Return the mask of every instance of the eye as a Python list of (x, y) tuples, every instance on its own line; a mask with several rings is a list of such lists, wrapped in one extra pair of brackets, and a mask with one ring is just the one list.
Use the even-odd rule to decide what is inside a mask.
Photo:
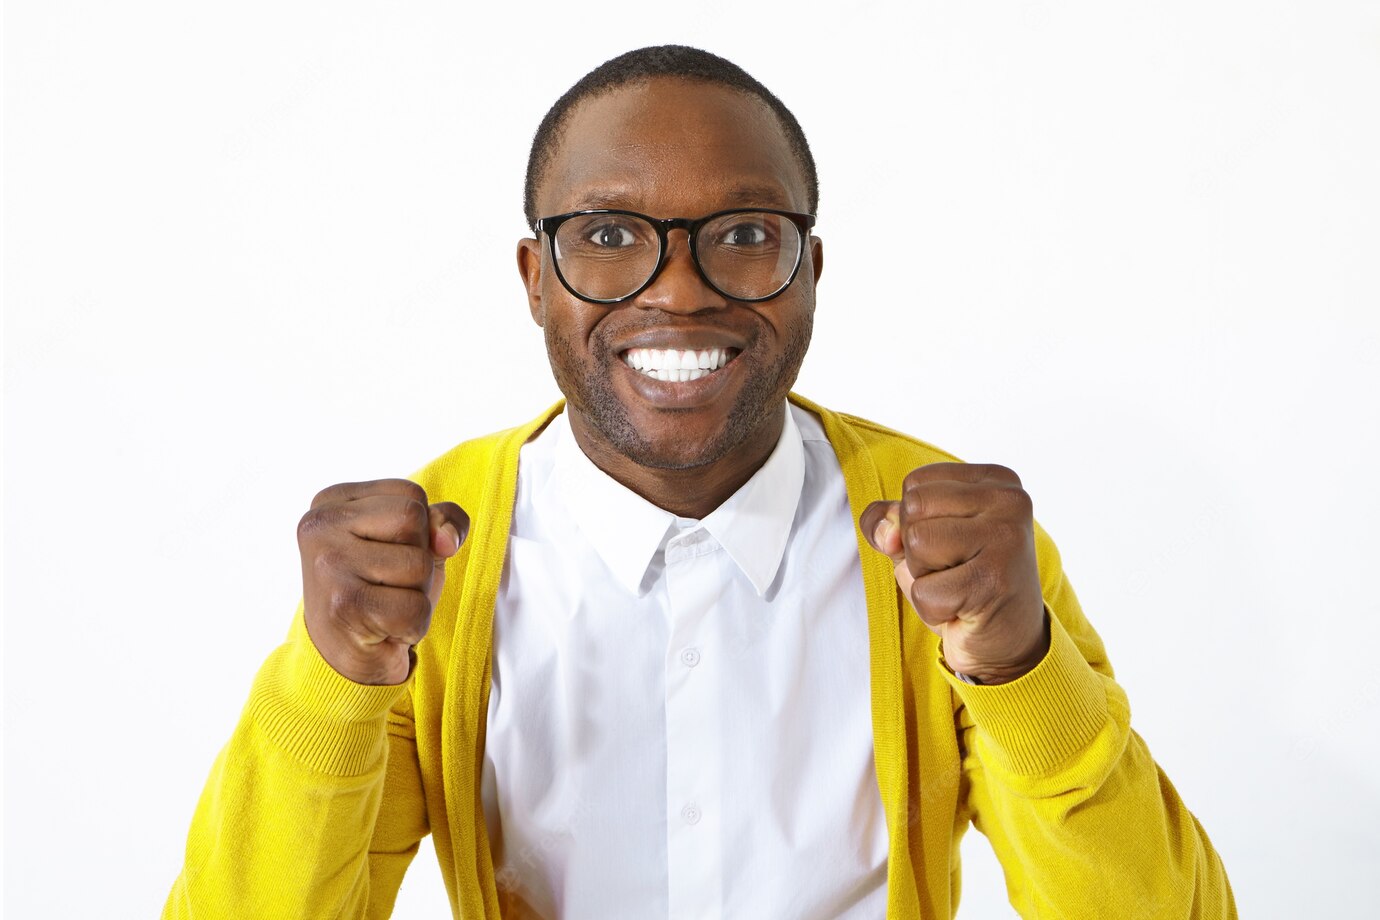
[(637, 244), (637, 238), (632, 228), (625, 224), (609, 221), (586, 229), (585, 239), (596, 247), (605, 248), (622, 248)]
[(770, 236), (766, 227), (760, 219), (745, 219), (737, 222), (723, 229), (716, 242), (720, 245), (740, 247), (748, 247), (761, 246), (769, 241)]

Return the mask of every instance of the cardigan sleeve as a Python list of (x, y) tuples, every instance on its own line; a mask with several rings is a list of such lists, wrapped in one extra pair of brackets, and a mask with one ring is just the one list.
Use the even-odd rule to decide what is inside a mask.
[(403, 876), (429, 828), (415, 745), (409, 681), (388, 687), (357, 684), (334, 671), (309, 640), (300, 601), (287, 641), (272, 652), (258, 672), (240, 720), (215, 762), (192, 818), (183, 865), (163, 908), (163, 920), (208, 920), (212, 918), (388, 918)]
[(967, 809), (975, 826), (988, 838), (1005, 873), (1010, 901), (1023, 917), (1236, 918), (1236, 908), (1224, 867), (1205, 832), (1151, 756), (1143, 739), (1131, 728), (1127, 697), (1115, 680), (1100, 639), (1085, 618), (1049, 536), (1036, 524), (1036, 538), (1043, 593), (1050, 619), (1050, 649), (1031, 672), (1008, 684), (975, 686), (960, 681), (938, 655), (935, 663), (962, 704), (956, 716)]

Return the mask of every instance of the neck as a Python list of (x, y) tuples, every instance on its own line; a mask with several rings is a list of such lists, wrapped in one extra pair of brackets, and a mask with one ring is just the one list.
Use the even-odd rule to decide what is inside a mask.
[(783, 429), (784, 417), (780, 412), (775, 413), (745, 440), (719, 458), (703, 465), (678, 469), (672, 469), (643, 466), (617, 450), (593, 430), (579, 412), (570, 411), (567, 405), (572, 432), (579, 447), (593, 463), (612, 478), (656, 506), (681, 517), (702, 519), (728, 499), (762, 467), (777, 445)]

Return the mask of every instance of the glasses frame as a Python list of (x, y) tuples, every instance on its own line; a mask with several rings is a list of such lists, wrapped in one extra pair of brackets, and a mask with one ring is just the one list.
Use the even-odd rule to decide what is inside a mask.
[[(668, 248), (668, 235), (671, 230), (684, 230), (688, 233), (692, 261), (702, 281), (715, 292), (731, 300), (746, 303), (759, 303), (779, 297), (794, 281), (802, 263), (806, 242), (816, 221), (814, 215), (769, 208), (733, 208), (715, 212), (696, 219), (679, 217), (658, 219), (638, 212), (620, 209), (588, 209), (540, 218), (536, 222), (537, 233), (545, 232), (551, 241), (553, 266), (563, 287), (574, 296), (586, 302), (602, 305), (611, 305), (634, 299), (654, 283), (665, 267)], [(658, 235), (659, 249), (656, 264), (646, 281), (630, 294), (611, 299), (596, 299), (580, 293), (565, 279), (555, 247), (555, 235), (561, 225), (572, 218), (603, 214), (619, 214), (641, 219), (652, 225)], [(732, 295), (715, 285), (707, 275), (700, 261), (698, 250), (698, 231), (710, 222), (725, 216), (740, 213), (765, 213), (787, 218), (797, 226), (799, 233), (796, 259), (788, 277), (777, 291), (763, 297), (745, 298)]]

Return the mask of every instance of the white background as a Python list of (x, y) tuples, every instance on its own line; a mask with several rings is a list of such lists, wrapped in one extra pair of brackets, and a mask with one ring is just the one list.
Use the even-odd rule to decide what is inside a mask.
[[(803, 122), (819, 161), (826, 263), (801, 394), (1020, 472), (1130, 696), (1138, 729), (1223, 856), (1245, 917), (1358, 917), (1380, 900), (1380, 813), (1376, 454), (1380, 285), (1380, 10), (1372, 3), (1316, 2), (692, 4), (72, 3), (9, 2), (5, 21), (5, 900), (14, 917), (154, 917), (177, 873), (195, 799), (267, 652), (283, 639), (301, 589), (295, 526), (316, 491), (333, 482), (405, 475), (461, 439), (525, 421), (558, 397), (514, 270), (526, 146), (546, 107), (585, 71), (623, 50), (667, 40), (695, 44), (736, 60), (780, 95)], [(963, 917), (1009, 917), (998, 869), (980, 835), (966, 840)], [(428, 843), (403, 886), (396, 917), (446, 917), (446, 896)]]

